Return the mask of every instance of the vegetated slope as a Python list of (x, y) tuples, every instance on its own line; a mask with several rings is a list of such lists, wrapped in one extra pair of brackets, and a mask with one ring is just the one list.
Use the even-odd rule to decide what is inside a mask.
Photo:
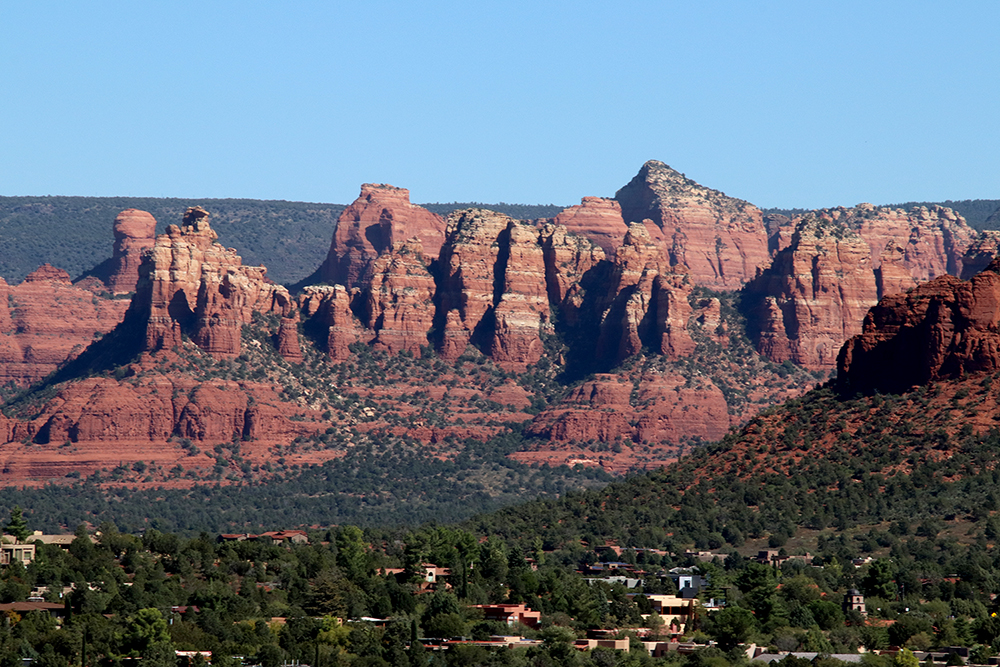
[(1000, 411), (1000, 261), (996, 262), (967, 282), (945, 275), (901, 295), (888, 296), (867, 314), (862, 332), (842, 347), (836, 382), (756, 416), (740, 430), (658, 472), (596, 492), (564, 498), (545, 507), (516, 508), (481, 520), (515, 536), (533, 516), (547, 517), (542, 532), (553, 541), (575, 540), (586, 530), (637, 546), (655, 546), (665, 543), (739, 543), (746, 537), (774, 536), (786, 538), (802, 527), (819, 528), (920, 519), (933, 523), (948, 520), (989, 521), (999, 507), (995, 484), (1000, 480), (1000, 429), (996, 418)]
[(940, 383), (902, 395), (840, 399), (829, 386), (757, 416), (740, 431), (690, 454), (664, 469), (610, 485), (599, 491), (573, 492), (560, 499), (535, 502), (478, 518), (472, 524), (476, 529), (511, 537), (537, 534), (554, 546), (578, 540), (612, 540), (621, 545), (667, 548), (741, 545), (744, 539), (775, 536), (780, 543), (801, 528), (844, 528), (899, 520), (928, 522), (941, 527), (945, 521), (972, 520), (984, 528), (1000, 507), (996, 486), (1000, 478), (1000, 436), (994, 420), (1000, 400), (1000, 376), (989, 375)]

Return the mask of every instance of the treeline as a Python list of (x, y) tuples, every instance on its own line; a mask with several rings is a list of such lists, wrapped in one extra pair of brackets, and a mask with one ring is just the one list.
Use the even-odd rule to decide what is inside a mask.
[(961, 525), (973, 534), (986, 535), (1000, 528), (998, 484), (1000, 480), (1000, 430), (994, 429), (977, 436), (970, 427), (938, 413), (930, 397), (940, 393), (942, 409), (968, 415), (998, 383), (997, 376), (984, 376), (977, 382), (970, 381), (951, 398), (939, 387), (924, 388), (907, 395), (859, 397), (844, 402), (829, 388), (814, 391), (754, 418), (744, 429), (698, 449), (671, 466), (593, 491), (572, 491), (561, 497), (504, 509), (475, 519), (469, 526), (476, 531), (517, 539), (517, 535), (538, 535), (550, 549), (576, 540), (612, 539), (625, 546), (655, 546), (672, 550), (691, 543), (699, 548), (740, 547), (746, 540), (767, 538), (778, 548), (801, 529), (842, 531), (896, 521), (920, 522), (923, 533), (933, 537), (949, 526)]
[(419, 204), (424, 208), (445, 217), (453, 211), (471, 208), (483, 208), (502, 213), (512, 218), (522, 220), (529, 220), (554, 217), (567, 207), (550, 204), (546, 205), (510, 204), (503, 202), (492, 204), (477, 202), (453, 202), (449, 203), (435, 203)]
[[(157, 219), (157, 231), (162, 233), (168, 224), (178, 224), (187, 207), (201, 205), (212, 214), (211, 223), (224, 246), (236, 248), (246, 264), (267, 266), (270, 279), (283, 284), (293, 284), (311, 274), (326, 257), (338, 218), (346, 205), (341, 204), (235, 199), (221, 199), (126, 197), (17, 196), (0, 198), (0, 276), (12, 285), (21, 282), (26, 275), (45, 262), (64, 269), (75, 279), (112, 254), (114, 218), (124, 209), (135, 208), (150, 212)], [(553, 217), (563, 207), (508, 204), (452, 203), (424, 205), (445, 217), (452, 210), (474, 206), (493, 209), (519, 219)]]
[[(559, 495), (574, 487), (603, 485), (611, 478), (598, 468), (532, 467), (509, 459), (506, 455), (522, 446), (518, 430), (482, 442), (471, 438), (454, 460), (443, 460), (423, 452), (419, 444), (378, 438), (374, 444), (347, 448), (344, 456), (304, 468), (285, 466), (276, 461), (266, 466), (272, 471), (259, 481), (222, 484), (203, 481), (189, 489), (104, 487), (105, 482), (125, 481), (135, 474), (131, 466), (123, 466), (70, 485), (49, 485), (36, 489), (0, 488), (0, 507), (21, 506), (34, 526), (54, 533), (84, 523), (96, 525), (111, 520), (124, 530), (137, 532), (150, 528), (193, 535), (202, 530), (225, 532), (252, 532), (267, 526), (293, 527), (338, 524), (415, 526), (428, 521), (455, 522), (529, 498)], [(227, 470), (231, 461), (223, 460), (219, 470)], [(183, 470), (175, 470), (177, 477), (182, 479)]]
[[(987, 225), (988, 219), (1000, 212), (1000, 200), (976, 199), (978, 200), (947, 200), (940, 202), (907, 202), (895, 204), (885, 204), (880, 206), (909, 210), (914, 207), (924, 207), (940, 206), (952, 209), (964, 218), (971, 227), (979, 231), (986, 229), (1000, 229), (1000, 216)], [(809, 213), (813, 209), (794, 208), (790, 209), (771, 208), (762, 210), (764, 214), (777, 214), (792, 217)]]

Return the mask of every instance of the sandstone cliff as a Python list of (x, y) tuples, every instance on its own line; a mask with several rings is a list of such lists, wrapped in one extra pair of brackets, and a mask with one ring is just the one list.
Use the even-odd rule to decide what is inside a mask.
[(144, 251), (154, 246), (156, 221), (152, 215), (147, 212), (136, 209), (127, 209), (119, 213), (113, 224), (114, 245), (112, 257), (89, 273), (104, 282), (110, 292), (117, 294), (123, 294), (135, 291), (139, 276), (139, 269)]
[(371, 277), (372, 265), (380, 255), (392, 249), (394, 244), (415, 237), (419, 240), (424, 254), (429, 260), (437, 257), (445, 236), (445, 223), (439, 216), (409, 202), (409, 190), (383, 184), (363, 184), (358, 199), (345, 209), (339, 218), (327, 259), (317, 272), (318, 281), (342, 284), (349, 288), (366, 286)]
[(150, 351), (180, 345), (184, 334), (189, 335), (194, 343), (210, 353), (231, 356), (239, 355), (242, 326), (251, 322), (255, 312), (292, 316), (293, 303), (287, 290), (266, 280), (264, 267), (243, 266), (235, 250), (216, 243), (217, 235), (210, 227), (207, 212), (198, 206), (187, 210), (181, 225), (169, 225), (166, 233), (157, 238), (142, 267), (142, 275), (133, 304), (139, 316), (147, 320), (145, 349)]
[(663, 249), (653, 241), (644, 225), (632, 224), (621, 246), (615, 255), (604, 301), (607, 305), (601, 318), (597, 349), (598, 357), (620, 361), (640, 351), (644, 344), (672, 359), (677, 359), (689, 353), (695, 347), (687, 332), (687, 321), (692, 311), (687, 300), (693, 287), (686, 273), (672, 273)]
[[(684, 266), (695, 284), (723, 290), (737, 289), (755, 276), (757, 268), (769, 264), (768, 235), (764, 226), (761, 211), (753, 205), (702, 186), (658, 161), (648, 161), (636, 177), (616, 193), (615, 199), (620, 203), (624, 222), (629, 223), (650, 219), (657, 229), (651, 236), (667, 250), (671, 266)], [(662, 241), (656, 238), (662, 233)]]
[(927, 207), (915, 207), (908, 211), (886, 207), (877, 207), (870, 204), (860, 204), (852, 208), (841, 207), (820, 210), (810, 215), (839, 223), (853, 230), (869, 244), (873, 268), (880, 268), (882, 251), (888, 246), (903, 248), (903, 263), (915, 281), (924, 282), (938, 276), (948, 274), (957, 276), (961, 274), (964, 255), (976, 236), (976, 232), (960, 216), (950, 209), (937, 206)]
[(73, 286), (66, 271), (45, 265), (27, 276), (23, 283), (12, 287), (0, 278), (0, 386), (11, 382), (16, 386), (25, 387), (43, 378), (80, 353), (94, 340), (114, 329), (122, 319), (129, 304), (127, 300), (104, 298), (102, 285), (96, 292), (81, 285)]
[(422, 348), (429, 345), (427, 336), (433, 325), (435, 284), (433, 278), (428, 270), (422, 244), (417, 237), (406, 241), (394, 243), (390, 250), (374, 261), (371, 282), (364, 296), (364, 319), (366, 327), (374, 334), (372, 343), (375, 348), (384, 350), (392, 354), (405, 351), (420, 355)]
[(556, 407), (547, 411), (534, 420), (528, 430), (531, 435), (556, 442), (583, 441), (613, 442), (622, 439), (630, 443), (676, 443), (694, 437), (712, 441), (722, 437), (729, 428), (730, 418), (725, 398), (714, 384), (707, 382), (695, 387), (678, 374), (645, 374), (632, 381), (619, 375), (601, 374), (577, 387)]
[(859, 332), (864, 313), (878, 301), (876, 277), (871, 264), (870, 248), (862, 238), (845, 226), (822, 218), (808, 217), (799, 222), (789, 247), (777, 253), (771, 266), (743, 289), (750, 313), (750, 331), (760, 353), (777, 363), (790, 360), (812, 370), (830, 370), (835, 366), (837, 354), (844, 340)]
[(988, 229), (980, 232), (968, 248), (962, 261), (962, 271), (960, 277), (966, 281), (986, 268), (1000, 252), (1000, 230)]
[(843, 346), (838, 359), (838, 381), (849, 391), (898, 392), (939, 379), (960, 376), (964, 373), (993, 372), (1000, 368), (1000, 261), (996, 260), (983, 271), (966, 282), (952, 276), (941, 276), (905, 294), (889, 295), (865, 316), (862, 334), (852, 338)]
[(481, 209), (468, 209), (452, 213), (448, 218), (447, 235), (440, 259), (442, 277), (439, 289), (440, 304), (436, 317), (441, 332), (438, 347), (443, 357), (452, 361), (462, 354), (471, 342), (503, 364), (522, 367), (539, 359), (542, 351), (541, 332), (550, 320), (544, 254), (539, 238), (539, 230), (501, 214)]
[(580, 205), (569, 207), (556, 216), (554, 223), (563, 227), (568, 231), (587, 238), (602, 249), (607, 256), (612, 256), (623, 241), (628, 228), (623, 219), (620, 203), (613, 199), (598, 197), (583, 197)]

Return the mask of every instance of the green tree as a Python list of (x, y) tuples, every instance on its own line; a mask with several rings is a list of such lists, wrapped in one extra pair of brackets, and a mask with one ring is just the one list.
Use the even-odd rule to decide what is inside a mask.
[(12, 509), (10, 519), (5, 528), (7, 533), (15, 537), (18, 542), (25, 542), (31, 533), (28, 529), (28, 525), (20, 506), (16, 506)]
[(153, 654), (161, 653), (164, 647), (169, 648), (171, 638), (168, 623), (157, 608), (145, 608), (137, 611), (128, 621), (124, 640), (126, 648), (133, 657), (148, 657)]
[(906, 648), (903, 648), (893, 659), (893, 667), (919, 667), (919, 661), (913, 653), (913, 652)]
[(750, 611), (736, 606), (729, 606), (709, 616), (710, 624), (708, 631), (716, 640), (724, 651), (747, 642), (756, 630), (757, 626), (756, 620)]

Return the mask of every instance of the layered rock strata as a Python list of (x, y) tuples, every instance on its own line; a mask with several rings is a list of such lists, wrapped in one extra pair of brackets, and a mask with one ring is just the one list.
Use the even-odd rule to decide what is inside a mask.
[(835, 366), (837, 354), (844, 340), (859, 332), (864, 314), (878, 299), (875, 273), (872, 268), (869, 246), (862, 238), (842, 225), (819, 218), (811, 217), (799, 222), (789, 247), (777, 253), (772, 265), (744, 288), (744, 296), (756, 311), (751, 319), (751, 336), (756, 338), (757, 348), (761, 354), (778, 363), (789, 360), (814, 370), (829, 370)]
[(68, 273), (46, 264), (27, 276), (21, 284), (11, 287), (0, 277), (0, 385), (12, 384), (25, 387), (47, 376), (65, 362), (75, 357), (96, 339), (111, 331), (121, 322), (129, 304), (128, 300), (104, 298), (102, 284), (94, 292), (82, 285), (72, 286)]
[(151, 351), (181, 345), (185, 334), (200, 348), (213, 354), (233, 356), (240, 354), (242, 325), (251, 323), (254, 312), (275, 313), (286, 318), (293, 314), (293, 303), (287, 290), (266, 280), (264, 267), (243, 266), (235, 250), (216, 243), (217, 235), (210, 227), (207, 212), (198, 206), (187, 210), (180, 226), (169, 225), (166, 234), (158, 236), (142, 267), (142, 275), (132, 307), (147, 313), (145, 349)]
[(434, 304), (435, 284), (432, 276), (428, 270), (422, 244), (417, 237), (407, 241), (395, 243), (390, 252), (384, 254), (374, 262), (372, 279), (364, 297), (364, 319), (366, 327), (373, 332), (372, 345), (393, 354), (404, 351), (420, 355), (422, 348), (429, 345), (428, 334), (433, 325), (435, 311)]
[(563, 227), (568, 231), (587, 238), (602, 249), (610, 257), (621, 244), (628, 230), (623, 218), (620, 203), (614, 199), (598, 197), (583, 197), (580, 205), (569, 207), (556, 216), (554, 223)]
[(691, 313), (688, 297), (694, 287), (686, 273), (671, 273), (669, 262), (662, 249), (653, 241), (644, 225), (632, 224), (614, 258), (605, 298), (607, 306), (602, 314), (597, 349), (597, 356), (619, 361), (637, 353), (646, 345), (672, 359), (687, 355), (695, 347), (687, 329), (687, 321)]
[(442, 277), (439, 293), (440, 305), (435, 319), (441, 323), (440, 354), (447, 359), (457, 359), (471, 342), (489, 353), (501, 364), (521, 366), (538, 361), (542, 352), (541, 332), (550, 320), (544, 254), (539, 239), (539, 230), (501, 214), (481, 209), (468, 209), (452, 213), (448, 218), (447, 237), (440, 256)]
[(156, 221), (152, 215), (147, 212), (135, 209), (126, 209), (116, 217), (113, 228), (114, 238), (113, 255), (110, 261), (108, 276), (103, 279), (110, 291), (116, 294), (134, 292), (139, 278), (139, 269), (144, 251), (153, 247), (156, 235)]
[(843, 223), (855, 231), (870, 245), (873, 267), (881, 266), (881, 251), (891, 243), (903, 249), (903, 262), (916, 282), (923, 282), (945, 274), (957, 276), (961, 274), (963, 256), (976, 234), (963, 218), (950, 209), (938, 206), (914, 208), (908, 211), (864, 204), (849, 209), (841, 208), (819, 211), (819, 216)]
[(344, 285), (349, 288), (366, 286), (371, 277), (372, 265), (378, 257), (392, 248), (395, 243), (417, 237), (428, 260), (437, 257), (445, 236), (445, 224), (440, 216), (410, 203), (408, 190), (384, 184), (364, 184), (357, 200), (344, 210), (339, 218), (327, 259), (318, 271), (319, 280)]
[(719, 388), (707, 381), (694, 387), (679, 375), (669, 373), (662, 375), (645, 375), (632, 382), (619, 375), (600, 374), (576, 388), (558, 406), (539, 415), (528, 428), (531, 435), (559, 443), (592, 441), (611, 442), (620, 438), (630, 442), (643, 443), (679, 442), (682, 438), (697, 437), (712, 441), (721, 438), (729, 428), (730, 418), (725, 398)]
[(659, 161), (648, 161), (631, 181), (617, 192), (615, 198), (620, 203), (624, 222), (629, 223), (650, 220), (655, 229), (650, 236), (668, 252), (670, 266), (684, 266), (695, 284), (723, 290), (737, 289), (756, 275), (757, 268), (769, 264), (768, 237), (760, 210), (751, 204), (700, 185)]
[(985, 270), (966, 281), (950, 276), (941, 276), (906, 293), (887, 296), (866, 314), (862, 333), (845, 342), (838, 359), (838, 380), (847, 391), (899, 392), (936, 380), (977, 372), (994, 372), (1000, 369), (1000, 260), (994, 260)]

